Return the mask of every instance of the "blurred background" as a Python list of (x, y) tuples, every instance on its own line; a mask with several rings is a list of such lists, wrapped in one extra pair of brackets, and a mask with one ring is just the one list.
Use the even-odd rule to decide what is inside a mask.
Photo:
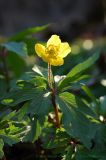
[(106, 24), (105, 26), (106, 18), (106, 0), (53, 0), (9, 0), (0, 0), (0, 35), (3, 36), (9, 36), (23, 30), (24, 29), (35, 26), (38, 26), (50, 23), (52, 24), (45, 36), (49, 36), (48, 35), (53, 33), (57, 33), (61, 35), (66, 39), (68, 40), (72, 40), (80, 35), (81, 36), (87, 37), (102, 36), (106, 34)]
[[(54, 75), (62, 75), (66, 74), (76, 65), (82, 62), (95, 53), (100, 52), (100, 59), (84, 74), (89, 74), (92, 76), (90, 78), (83, 81), (77, 83), (71, 88), (71, 92), (73, 92), (79, 96), (86, 96), (81, 92), (80, 83), (84, 82), (92, 91), (92, 92), (96, 98), (106, 95), (106, 0), (0, 0), (0, 49), (0, 97), (7, 92), (11, 88), (17, 88), (16, 84), (16, 80), (23, 80), (25, 72), (32, 72), (32, 67), (36, 64), (47, 68), (47, 64), (42, 61), (36, 54), (34, 49), (35, 43), (43, 41), (44, 44), (52, 34), (57, 34), (61, 37), (62, 41), (66, 41), (69, 42), (72, 49), (72, 52), (65, 58), (65, 62), (63, 66), (57, 67), (52, 67)], [(32, 154), (32, 158), (35, 150), (33, 146), (28, 143), (14, 146), (10, 148), (6, 148), (6, 154), (9, 155), (11, 160), (29, 160), (24, 156), (27, 154)], [(28, 33), (22, 37), (20, 33), (17, 37), (17, 33), (23, 31), (28, 28), (45, 25), (50, 24), (46, 29), (41, 32), (33, 35)], [(12, 39), (8, 39), (13, 35)], [(21, 154), (24, 158), (21, 159)], [(89, 103), (92, 101), (88, 99)], [(37, 148), (38, 146), (37, 142), (36, 144)], [(6, 44), (4, 43), (6, 40)], [(2, 42), (4, 45), (2, 46)]]

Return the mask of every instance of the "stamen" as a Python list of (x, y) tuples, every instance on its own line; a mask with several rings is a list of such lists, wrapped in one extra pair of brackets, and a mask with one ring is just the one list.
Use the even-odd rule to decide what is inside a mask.
[(58, 54), (59, 50), (59, 46), (49, 45), (46, 49), (46, 54), (51, 55), (49, 56), (56, 57)]

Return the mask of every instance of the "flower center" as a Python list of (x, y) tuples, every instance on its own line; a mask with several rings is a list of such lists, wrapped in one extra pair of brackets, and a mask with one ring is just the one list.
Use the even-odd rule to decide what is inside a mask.
[(47, 54), (52, 57), (54, 57), (58, 56), (59, 48), (59, 46), (51, 45), (49, 45), (46, 49), (46, 54)]

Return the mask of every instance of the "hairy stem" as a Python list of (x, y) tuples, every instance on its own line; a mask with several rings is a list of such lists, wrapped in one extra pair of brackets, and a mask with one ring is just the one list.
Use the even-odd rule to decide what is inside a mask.
[(49, 62), (48, 64), (48, 82), (50, 89), (51, 87), (51, 66)]
[(58, 108), (55, 101), (55, 90), (52, 90), (52, 93), (51, 98), (54, 109), (55, 117), (56, 123), (56, 127), (59, 128), (60, 128), (60, 126), (59, 113)]
[(51, 66), (49, 62), (48, 65), (48, 83), (52, 93), (51, 96), (52, 106), (53, 104), (55, 116), (56, 123), (56, 127), (59, 128), (60, 128), (60, 123), (59, 119), (58, 108), (55, 101), (55, 86), (53, 89), (51, 78)]

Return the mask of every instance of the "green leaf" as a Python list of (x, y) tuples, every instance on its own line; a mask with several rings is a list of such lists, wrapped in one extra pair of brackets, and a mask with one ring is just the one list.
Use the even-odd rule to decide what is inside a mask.
[(67, 152), (67, 153), (62, 160), (71, 160), (73, 155), (73, 151), (74, 151), (72, 147), (73, 146), (69, 146), (66, 148)]
[(42, 93), (40, 93), (42, 90), (42, 88), (36, 89), (37, 88), (33, 88), (29, 89), (17, 90), (9, 92), (8, 94), (1, 98), (1, 103), (5, 105), (14, 106), (22, 102), (24, 102), (28, 100), (30, 100), (36, 97), (37, 96), (38, 96)]
[(45, 89), (47, 88), (47, 84), (45, 78), (40, 76), (35, 76), (37, 77), (33, 79), (32, 82), (33, 83), (34, 81), (34, 85), (37, 87), (41, 87)]
[(42, 76), (47, 77), (48, 73), (48, 70), (47, 69), (37, 65), (33, 65), (35, 66), (31, 69), (39, 75)]
[(55, 144), (56, 132), (56, 128), (51, 127), (53, 126), (49, 127), (45, 126), (45, 128), (43, 128), (41, 137), (42, 139), (43, 145), (42, 143), (43, 148), (48, 149), (52, 149), (56, 147), (58, 145)]
[[(40, 67), (42, 66), (34, 65), (35, 66), (31, 69), (39, 75), (45, 77), (46, 80), (48, 76), (48, 69), (46, 68)], [(53, 76), (51, 72), (51, 77), (53, 77)]]
[(31, 35), (37, 33), (46, 29), (49, 25), (45, 25), (43, 26), (35, 27), (29, 28), (23, 31), (18, 33), (10, 38), (9, 41), (19, 41), (23, 39), (25, 37), (29, 35)]
[(83, 90), (93, 102), (95, 105), (96, 112), (99, 114), (100, 109), (100, 105), (98, 100), (96, 98), (92, 93), (90, 89), (91, 88), (89, 88), (85, 85), (83, 83), (81, 88), (83, 89)]
[(26, 72), (17, 80), (23, 80), (27, 82), (29, 82), (34, 78), (36, 77), (36, 73), (32, 71), (33, 72)]
[(10, 111), (10, 113), (9, 113), (3, 117), (2, 118), (1, 122), (2, 121), (8, 121), (14, 117), (16, 113), (16, 111)]
[[(0, 121), (1, 121), (12, 111), (9, 109), (5, 109), (7, 110), (2, 110), (0, 113)], [(4, 106), (3, 105), (3, 107), (4, 107)], [(1, 109), (1, 108), (0, 107), (0, 109)]]
[(88, 148), (90, 148), (92, 144), (91, 141), (94, 137), (96, 132), (97, 124), (95, 123), (90, 122), (90, 120), (83, 114), (74, 109), (68, 104), (63, 100), (59, 98), (57, 98), (57, 103), (58, 103), (60, 108), (62, 111), (63, 115), (62, 120), (63, 126), (68, 134), (72, 137), (77, 138), (79, 138), (82, 143)]
[(89, 67), (90, 69), (90, 66), (94, 64), (97, 60), (99, 57), (99, 53), (94, 53), (96, 54), (92, 54), (94, 55), (92, 56), (83, 62), (77, 65), (67, 74), (66, 78), (61, 81), (58, 86), (58, 88), (60, 91), (65, 88), (69, 86), (70, 82), (75, 82), (75, 80), (79, 78), (83, 72), (85, 72)]
[(4, 155), (3, 149), (4, 143), (2, 139), (0, 137), (0, 158), (1, 160)]
[[(68, 90), (67, 89), (72, 89), (74, 84), (74, 85), (76, 82), (80, 82), (82, 80), (90, 78), (91, 76), (88, 75), (79, 75), (78, 77), (75, 78), (75, 77), (73, 77), (71, 78), (71, 77), (67, 77), (65, 79), (63, 79), (64, 80), (59, 82), (59, 84), (58, 84), (58, 90), (61, 91), (61, 87), (60, 86), (64, 86), (64, 88), (62, 89), (62, 91)], [(62, 85), (61, 85), (62, 82)], [(77, 88), (79, 88), (77, 87)], [(64, 81), (64, 82), (63, 82)]]
[(15, 89), (29, 89), (37, 87), (40, 87), (41, 89), (41, 87), (45, 89), (47, 88), (47, 82), (45, 78), (41, 76), (38, 76), (38, 74), (36, 75), (37, 74), (33, 72), (31, 73), (27, 73), (23, 75), (21, 75), (23, 76), (19, 78), (16, 82), (16, 84), (14, 80), (13, 83), (10, 84), (12, 84), (12, 88)]
[(84, 84), (82, 84), (82, 87), (81, 87), (86, 94), (91, 98), (94, 103), (98, 105), (99, 104), (97, 100), (96, 99), (96, 98), (92, 93), (88, 87)]
[(76, 96), (71, 93), (67, 92), (64, 92), (58, 95), (67, 103), (71, 105), (70, 106), (74, 109), (76, 109), (80, 112), (84, 113), (85, 115), (89, 115), (89, 116), (97, 118), (96, 114), (94, 114), (96, 113), (92, 110), (93, 109), (88, 106), (86, 106), (88, 105), (84, 103), (81, 98), (80, 98)]
[(0, 134), (0, 137), (3, 139), (4, 143), (5, 143), (11, 146), (14, 144), (19, 142), (21, 140), (14, 135), (12, 135)]
[(51, 103), (50, 99), (51, 95), (50, 92), (45, 93), (47, 92), (43, 92), (35, 96), (32, 100), (32, 102), (31, 100), (28, 108), (27, 113), (34, 114), (38, 115), (37, 116), (37, 117), (41, 123), (43, 123), (45, 118), (45, 117), (51, 109)]
[[(23, 135), (27, 133), (27, 129), (24, 123), (22, 122), (16, 121), (18, 122), (13, 121), (13, 118), (11, 121), (8, 119), (7, 118), (12, 118), (10, 117), (14, 115), (7, 115), (7, 116), (5, 119), (5, 116), (3, 121), (4, 123), (4, 127), (2, 124), (2, 129), (0, 129), (0, 137), (3, 139), (4, 143), (5, 143), (11, 146), (16, 143), (20, 141), (21, 138), (22, 140)], [(1, 127), (1, 122), (0, 125)]]
[[(28, 105), (28, 103), (25, 103), (17, 112), (18, 119), (19, 121), (25, 118), (26, 116)], [(28, 118), (28, 117), (27, 116), (27, 118)]]
[(101, 96), (99, 100), (100, 104), (100, 115), (104, 115), (102, 116), (106, 118), (106, 96), (102, 96), (102, 98)]
[(39, 137), (41, 133), (41, 127), (37, 119), (35, 117), (31, 124), (31, 129), (30, 130), (23, 140), (24, 142), (28, 141), (32, 142), (36, 141)]
[(21, 57), (22, 57), (22, 58), (27, 56), (27, 47), (25, 43), (21, 42), (8, 42), (1, 45), (4, 47), (9, 51), (13, 52), (17, 54)]
[(33, 37), (27, 37), (22, 40), (27, 46), (28, 55), (35, 55), (35, 44), (39, 41), (37, 40)]
[(33, 84), (27, 81), (25, 81), (21, 79), (20, 79), (18, 80), (17, 80), (16, 84), (16, 88), (24, 89), (28, 88), (27, 89), (33, 88), (35, 86)]
[(26, 65), (24, 59), (23, 59), (18, 55), (13, 53), (9, 53), (7, 57), (7, 63), (13, 74), (17, 77), (21, 76), (21, 75), (25, 70)]
[[(104, 151), (105, 150), (106, 140), (106, 133), (105, 135), (106, 131), (106, 124), (100, 123), (101, 124), (97, 127), (99, 128), (96, 128), (97, 131), (94, 140), (93, 138), (94, 146), (94, 150), (93, 154), (97, 153), (95, 154), (97, 154)], [(106, 152), (105, 153), (106, 155)]]
[(93, 160), (93, 159), (90, 155), (90, 153), (86, 150), (78, 150), (76, 153), (76, 157), (75, 155), (76, 160)]
[(89, 58), (83, 62), (75, 66), (67, 75), (67, 77), (73, 77), (78, 75), (82, 73), (96, 62), (99, 57), (99, 53), (96, 53), (94, 54)]
[(0, 77), (0, 95), (6, 94), (4, 93), (7, 91), (7, 87), (8, 87), (5, 80), (5, 76), (4, 78), (1, 74)]
[(63, 148), (67, 147), (68, 142), (69, 144), (70, 138), (68, 134), (67, 136), (67, 133), (60, 128), (61, 129), (57, 129), (53, 127), (55, 126), (44, 126), (46, 127), (42, 129), (42, 133), (41, 137), (42, 141), (43, 145), (42, 143), (43, 148), (48, 149), (55, 149), (54, 153), (55, 151), (55, 154), (57, 150), (57, 153), (59, 149), (60, 149), (62, 150), (58, 152), (62, 152), (61, 153), (63, 152)]
[(99, 150), (95, 152), (96, 151), (92, 152), (91, 151), (91, 156), (92, 158), (96, 158), (100, 160), (105, 160), (106, 158), (106, 149), (105, 148), (101, 151), (99, 151)]
[(94, 149), (95, 150), (88, 150), (82, 147), (78, 147), (77, 150), (76, 155), (75, 156), (76, 160), (105, 160), (106, 156), (106, 152), (105, 147), (101, 152), (101, 149), (100, 151), (98, 147), (98, 151)]

